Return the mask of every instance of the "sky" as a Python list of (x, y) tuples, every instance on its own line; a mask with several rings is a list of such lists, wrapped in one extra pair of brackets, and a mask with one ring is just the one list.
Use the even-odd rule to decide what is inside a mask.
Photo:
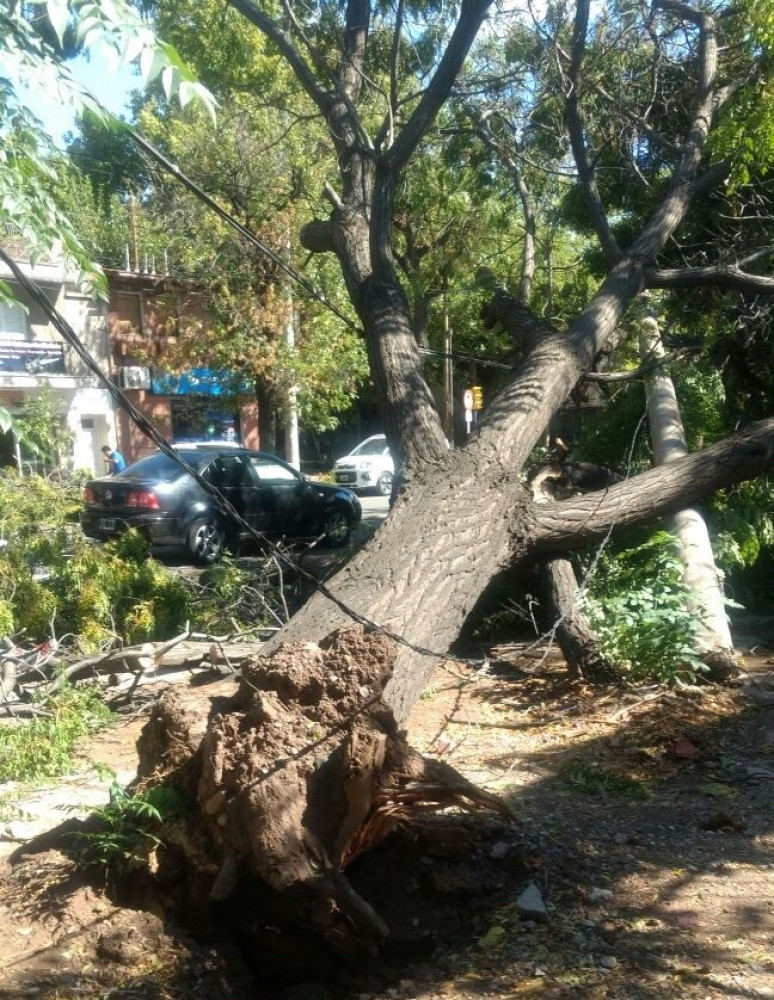
[[(130, 66), (124, 65), (117, 67), (108, 63), (107, 59), (98, 52), (92, 52), (89, 57), (81, 56), (67, 63), (74, 77), (109, 110), (119, 115), (126, 111), (128, 99), (132, 90), (139, 89), (140, 80)], [(17, 93), (20, 99), (40, 120), (57, 145), (63, 147), (63, 136), (74, 129), (75, 121), (72, 109), (67, 105), (50, 99), (44, 90), (19, 86)]]

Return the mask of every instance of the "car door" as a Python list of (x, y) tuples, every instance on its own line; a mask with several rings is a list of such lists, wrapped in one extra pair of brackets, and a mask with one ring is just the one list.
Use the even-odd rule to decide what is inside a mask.
[(314, 505), (310, 497), (314, 492), (304, 478), (293, 468), (271, 454), (255, 453), (250, 458), (253, 473), (258, 479), (258, 491), (262, 508), (270, 510), (270, 530), (275, 536), (307, 534), (313, 533), (317, 529), (316, 519), (313, 515)]
[[(271, 511), (262, 501), (258, 482), (253, 470), (249, 455), (245, 454), (219, 455), (207, 469), (207, 478), (224, 496), (239, 514), (254, 530), (264, 533), (270, 530)], [(242, 525), (239, 530), (240, 535), (248, 534)]]

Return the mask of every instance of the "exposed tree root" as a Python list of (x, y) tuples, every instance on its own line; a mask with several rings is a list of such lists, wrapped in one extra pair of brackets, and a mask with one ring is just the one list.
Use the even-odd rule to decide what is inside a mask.
[(267, 658), (246, 665), (236, 694), (204, 703), (202, 694), (170, 692), (161, 699), (141, 738), (137, 791), (159, 784), (173, 785), (196, 805), (183, 827), (168, 833), (196, 880), (204, 878), (210, 901), (228, 899), (236, 889), (241, 872), (247, 870), (292, 901), (300, 922), (313, 929), (336, 951), (353, 961), (376, 952), (388, 930), (373, 909), (352, 890), (341, 871), (357, 856), (376, 844), (398, 825), (409, 824), (420, 814), (453, 806), (493, 809), (510, 817), (510, 809), (495, 796), (475, 787), (447, 764), (425, 759), (408, 745), (382, 695), (395, 659), (395, 643), (386, 637), (352, 625), (336, 631), (319, 644), (289, 642)]

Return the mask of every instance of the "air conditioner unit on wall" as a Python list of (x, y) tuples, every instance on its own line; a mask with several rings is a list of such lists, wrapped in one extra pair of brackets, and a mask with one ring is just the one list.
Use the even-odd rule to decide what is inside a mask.
[(117, 379), (119, 387), (126, 389), (149, 389), (151, 386), (151, 377), (150, 368), (143, 366), (123, 366), (117, 370)]

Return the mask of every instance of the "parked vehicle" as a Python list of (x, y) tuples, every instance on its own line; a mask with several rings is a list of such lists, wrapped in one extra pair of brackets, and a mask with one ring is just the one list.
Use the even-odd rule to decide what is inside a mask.
[(387, 443), (385, 434), (378, 434), (368, 438), (356, 446), (348, 455), (335, 461), (333, 472), (336, 483), (354, 490), (372, 490), (383, 496), (390, 496), (392, 489), (394, 465)]
[[(80, 519), (84, 533), (91, 538), (107, 539), (133, 526), (145, 534), (153, 546), (183, 549), (200, 565), (218, 561), (226, 545), (250, 538), (250, 534), (220, 510), (215, 500), (175, 460), (160, 451), (137, 462), (118, 475), (91, 480), (84, 489), (84, 504)], [(335, 547), (348, 543), (353, 525), (360, 521), (362, 512), (359, 500), (350, 490), (310, 481), (274, 455), (225, 446), (221, 449), (176, 447), (177, 454), (221, 492), (250, 526), (269, 538), (324, 536), (328, 544)]]

